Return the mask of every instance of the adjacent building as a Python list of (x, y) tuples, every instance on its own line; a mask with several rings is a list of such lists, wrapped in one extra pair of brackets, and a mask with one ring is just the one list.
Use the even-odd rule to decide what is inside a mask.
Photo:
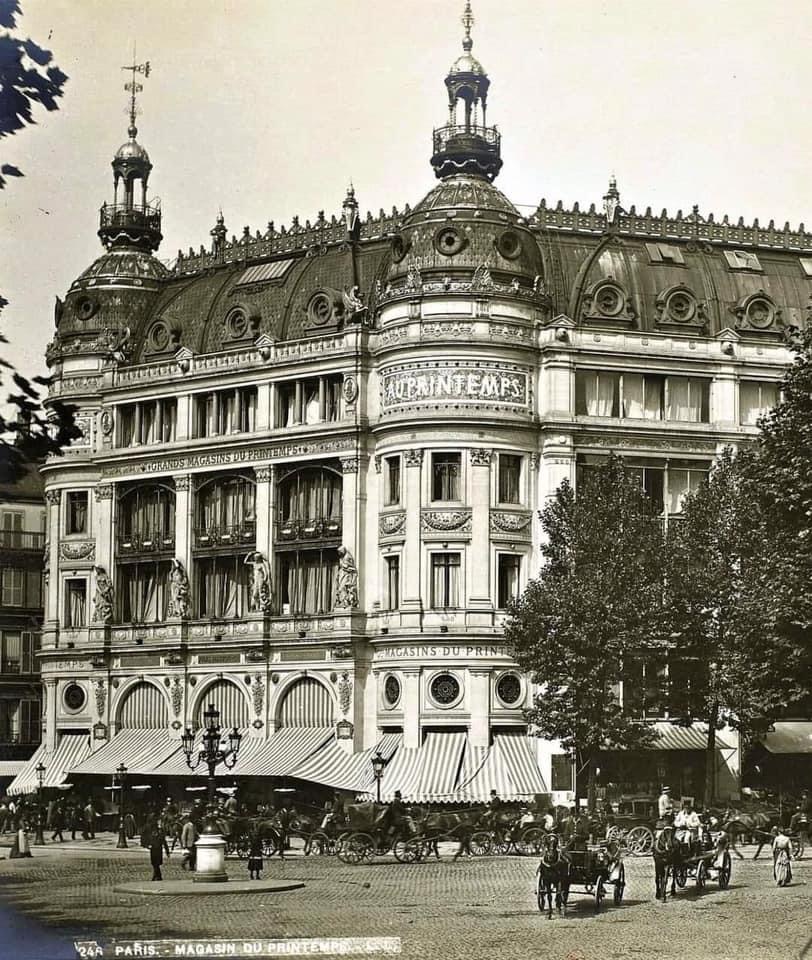
[[(414, 206), (363, 217), (352, 189), (338, 213), (229, 237), (220, 215), (206, 247), (179, 254), (169, 267), (157, 258), (163, 213), (147, 194), (152, 165), (134, 126), (113, 160), (113, 197), (100, 211), (101, 253), (58, 303), (48, 358), (54, 378), (52, 395), (79, 405), (83, 438), (45, 467), (49, 569), (42, 648), (46, 764), (55, 780), (75, 767), (109, 773), (122, 761), (143, 776), (184, 776), (179, 737), (213, 701), (225, 724), (245, 731), (238, 772), (337, 783), (344, 758), (384, 743), (395, 753), (383, 785), (420, 798), (480, 797), (495, 785), (508, 797), (572, 789), (572, 763), (556, 746), (527, 737), (522, 711), (534, 693), (503, 643), (504, 607), (539, 569), (539, 509), (560, 484), (614, 451), (622, 452), (665, 517), (675, 516), (723, 447), (755, 436), (757, 418), (773, 404), (788, 356), (784, 331), (805, 322), (812, 285), (812, 235), (801, 229), (624, 206), (613, 180), (600, 208), (545, 204), (525, 217), (494, 184), (502, 164), (502, 136), (487, 116), (490, 79), (472, 51), (470, 6), (465, 6), (463, 51), (445, 79), (447, 122), (433, 132), (431, 163), (437, 182)], [(699, 789), (704, 734), (664, 725), (668, 737), (644, 780), (668, 776), (683, 793)], [(675, 665), (647, 662), (625, 686), (627, 706), (654, 721), (667, 722)], [(737, 748), (720, 740), (720, 787), (735, 790)], [(639, 790), (641, 775), (630, 761), (615, 767), (608, 789)]]

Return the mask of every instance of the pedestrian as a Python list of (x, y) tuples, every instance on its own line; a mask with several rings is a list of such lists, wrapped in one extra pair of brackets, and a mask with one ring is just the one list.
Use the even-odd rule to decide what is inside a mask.
[(183, 850), (182, 868), (192, 871), (196, 870), (196, 849), (195, 844), (199, 835), (196, 827), (190, 811), (185, 818), (181, 834), (181, 846)]
[(284, 859), (284, 851), (288, 845), (289, 833), (292, 822), (294, 818), (294, 814), (291, 808), (291, 800), (286, 800), (277, 816), (277, 821), (279, 825), (279, 854), (280, 858)]
[(249, 880), (255, 879), (260, 880), (263, 867), (263, 845), (259, 830), (255, 830), (250, 833), (248, 862)]
[(788, 886), (792, 879), (791, 862), (792, 858), (790, 838), (786, 835), (781, 827), (774, 827), (772, 846), (774, 866), (774, 877), (778, 887)]
[(81, 823), (78, 805), (76, 801), (72, 801), (68, 808), (67, 817), (67, 821), (71, 831), (71, 838), (74, 842), (76, 839), (76, 833), (79, 828)]
[(5, 796), (0, 802), (0, 832), (5, 833), (7, 829), (7, 824), (9, 817), (9, 811)]
[(53, 832), (52, 839), (55, 843), (58, 837), (59, 842), (64, 842), (63, 830), (64, 824), (64, 811), (60, 802), (53, 809), (51, 815), (51, 828)]
[(87, 803), (84, 808), (83, 813), (84, 822), (83, 839), (95, 839), (95, 820), (97, 815), (92, 798), (89, 798)]
[(162, 881), (161, 867), (163, 863), (163, 853), (165, 852), (168, 860), (170, 856), (170, 851), (164, 834), (156, 821), (152, 826), (150, 844), (150, 860), (153, 870), (152, 881)]
[(8, 856), (9, 859), (23, 858), (32, 856), (27, 830), (28, 828), (27, 822), (21, 818), (13, 843)]
[(662, 786), (661, 794), (658, 800), (658, 815), (660, 820), (665, 818), (666, 813), (674, 813), (674, 804), (671, 795), (670, 786)]
[(802, 846), (806, 848), (809, 844), (809, 809), (810, 803), (808, 795), (805, 792), (790, 821), (790, 833), (797, 833)]
[(134, 815), (128, 811), (124, 817), (124, 826), (125, 836), (128, 841), (134, 839), (136, 832), (136, 823)]
[(470, 824), (462, 824), (459, 836), (459, 845), (452, 858), (454, 862), (461, 856), (465, 855), (472, 859), (473, 856), (471, 845), (471, 838), (473, 831), (473, 826)]

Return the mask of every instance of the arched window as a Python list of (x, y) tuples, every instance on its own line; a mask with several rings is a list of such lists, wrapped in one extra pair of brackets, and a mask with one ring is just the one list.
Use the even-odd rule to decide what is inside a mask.
[[(312, 467), (295, 471), (282, 479), (278, 485), (279, 519), (282, 524), (297, 523), (303, 528), (316, 523), (332, 524), (340, 523), (342, 507), (342, 476), (337, 470), (327, 467)], [(336, 536), (340, 532), (340, 528), (336, 528)]]
[(127, 691), (118, 709), (118, 729), (156, 729), (165, 728), (168, 723), (168, 713), (165, 699), (159, 690), (150, 683), (139, 682)]
[(209, 704), (213, 704), (220, 714), (220, 729), (225, 733), (233, 727), (244, 728), (249, 726), (249, 712), (245, 698), (237, 685), (228, 679), (223, 678), (216, 681), (207, 689), (198, 703), (195, 715), (196, 727), (201, 728), (204, 724), (203, 715)]
[(333, 704), (329, 692), (320, 682), (308, 677), (304, 677), (294, 682), (284, 695), (278, 709), (278, 727), (331, 727), (334, 721)]
[(196, 545), (209, 547), (219, 543), (226, 545), (254, 543), (256, 526), (255, 499), (255, 485), (252, 479), (239, 475), (228, 475), (207, 480), (198, 490), (196, 505)]

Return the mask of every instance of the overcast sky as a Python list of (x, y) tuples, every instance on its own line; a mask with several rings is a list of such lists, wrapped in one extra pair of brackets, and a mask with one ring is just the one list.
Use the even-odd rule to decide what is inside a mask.
[[(38, 125), (0, 142), (0, 162), (15, 164), (26, 173), (0, 193), (0, 291), (11, 301), (0, 322), (11, 343), (3, 352), (27, 374), (44, 372), (43, 351), (53, 332), (53, 301), (102, 252), (96, 235), (99, 205), (112, 197), (111, 160), (127, 129), (124, 63), (131, 62), (133, 42), (153, 67), (141, 99), (138, 138), (152, 158), (151, 193), (162, 200), (164, 242), (157, 256), (172, 260), (179, 249), (206, 243), (220, 207), (230, 233), (289, 223), (294, 214), (313, 220), (320, 209), (337, 214), (350, 178), (363, 211), (415, 203), (432, 187), (430, 132), (446, 120), (445, 73), (461, 51), (463, 0), (37, 0), (22, 0), (21, 32), (50, 47), (69, 78), (58, 113), (37, 112)], [(610, 173), (615, 171), (624, 206), (687, 211), (697, 202), (704, 213), (812, 226), (809, 185), (812, 135), (807, 106), (812, 80), (812, 1), (792, 0), (474, 0), (474, 53), (490, 75), (489, 120), (502, 130), (504, 167), (497, 183), (514, 203), (530, 212), (540, 200), (600, 204)]]

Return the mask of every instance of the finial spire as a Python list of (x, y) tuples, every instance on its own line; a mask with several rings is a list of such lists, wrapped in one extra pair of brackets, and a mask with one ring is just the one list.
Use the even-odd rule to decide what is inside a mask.
[(603, 196), (604, 204), (604, 211), (608, 222), (613, 221), (617, 212), (620, 208), (620, 194), (618, 190), (616, 177), (613, 172), (609, 179), (609, 185), (607, 193)]
[(136, 82), (136, 74), (141, 74), (145, 79), (149, 76), (150, 70), (150, 65), (149, 61), (140, 64), (136, 62), (136, 52), (134, 47), (132, 65), (122, 67), (121, 69), (132, 72), (132, 80), (124, 85), (125, 90), (130, 93), (130, 104), (129, 115), (130, 121), (128, 132), (130, 139), (134, 140), (138, 132), (135, 122), (137, 113), (137, 107), (136, 100), (137, 94), (143, 91), (143, 84)]
[(461, 19), (465, 32), (465, 36), (463, 40), (463, 49), (467, 54), (472, 49), (473, 43), (471, 36), (471, 30), (475, 23), (475, 19), (472, 10), (470, 0), (466, 0), (464, 11)]

